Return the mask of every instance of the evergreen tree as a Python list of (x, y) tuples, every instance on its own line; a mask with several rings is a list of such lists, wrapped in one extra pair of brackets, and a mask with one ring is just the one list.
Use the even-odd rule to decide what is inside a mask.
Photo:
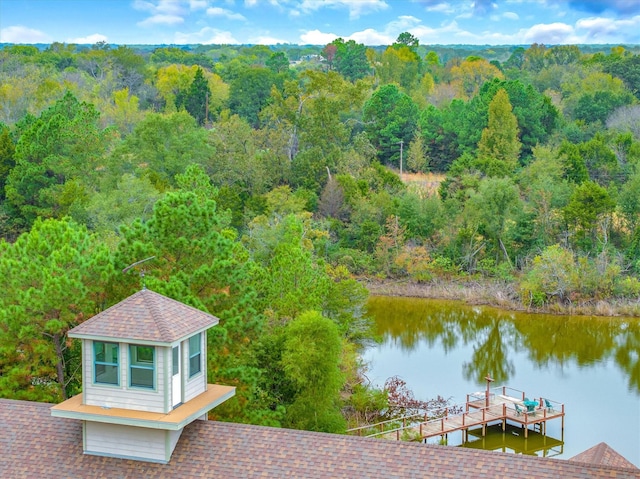
[(204, 76), (202, 69), (198, 68), (196, 71), (195, 76), (188, 90), (184, 99), (184, 106), (188, 113), (195, 118), (199, 125), (204, 125), (208, 119), (208, 103), (211, 96), (211, 92), (207, 80)]
[(9, 128), (7, 126), (0, 123), (0, 200), (4, 200), (5, 196), (4, 188), (8, 174), (15, 164), (14, 156), (15, 150), (15, 145), (11, 137)]
[(478, 159), (490, 162), (497, 160), (497, 168), (491, 167), (484, 173), (494, 176), (502, 176), (511, 174), (516, 168), (521, 147), (517, 118), (515, 116), (506, 90), (500, 88), (489, 105), (488, 127), (483, 130), (478, 147)]
[(0, 396), (16, 399), (56, 402), (78, 393), (81, 386), (79, 347), (69, 342), (67, 331), (107, 306), (109, 280), (113, 275), (112, 257), (107, 248), (88, 233), (86, 228), (68, 220), (38, 219), (29, 233), (22, 234), (13, 244), (0, 243), (0, 287), (3, 293), (0, 297)]

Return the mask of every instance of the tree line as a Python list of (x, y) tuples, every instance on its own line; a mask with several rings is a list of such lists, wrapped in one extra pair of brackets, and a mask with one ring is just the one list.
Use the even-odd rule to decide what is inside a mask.
[[(524, 306), (637, 297), (640, 293), (639, 258), (640, 56), (621, 46), (593, 53), (574, 46), (503, 47), (501, 59), (436, 53), (405, 32), (392, 45), (375, 49), (342, 38), (291, 61), (283, 48), (202, 46), (192, 50), (169, 47), (142, 50), (99, 43), (88, 48), (56, 43), (44, 48), (12, 44), (0, 50), (0, 279), (0, 395), (53, 402), (79, 392), (79, 347), (65, 336), (71, 327), (138, 290), (143, 280), (149, 288), (216, 315), (222, 322), (208, 334), (210, 379), (238, 386), (236, 398), (215, 411), (223, 419), (338, 432), (363, 411), (389, 412), (388, 394), (362, 386), (357, 352), (375, 338), (365, 312), (367, 292), (358, 277), (407, 278), (418, 282), (485, 279), (512, 284)], [(120, 273), (126, 266), (153, 255), (156, 259), (144, 264), (144, 278)]]

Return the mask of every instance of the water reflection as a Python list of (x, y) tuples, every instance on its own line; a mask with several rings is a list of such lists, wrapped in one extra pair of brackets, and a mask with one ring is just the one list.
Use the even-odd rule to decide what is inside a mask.
[(529, 431), (527, 438), (524, 438), (521, 428), (507, 424), (503, 433), (501, 425), (494, 425), (486, 428), (486, 435), (483, 437), (480, 429), (469, 430), (469, 440), (460, 445), (463, 447), (477, 449), (489, 450), (547, 457), (561, 456), (564, 450), (564, 441), (535, 431)]
[(640, 321), (633, 319), (539, 315), (503, 311), (490, 308), (466, 307), (457, 302), (449, 301), (419, 300), (412, 298), (371, 297), (368, 304), (368, 312), (374, 317), (377, 331), (385, 343), (390, 343), (406, 352), (411, 351), (421, 343), (431, 346), (439, 345), (445, 352), (462, 345), (472, 347), (473, 352), (469, 360), (464, 362), (462, 374), (468, 380), (481, 384), (484, 376), (489, 372), (498, 383), (506, 383), (514, 373), (514, 364), (510, 354), (526, 351), (529, 360), (539, 367), (571, 365), (585, 366), (611, 359), (627, 378), (628, 386), (631, 391), (640, 392)]

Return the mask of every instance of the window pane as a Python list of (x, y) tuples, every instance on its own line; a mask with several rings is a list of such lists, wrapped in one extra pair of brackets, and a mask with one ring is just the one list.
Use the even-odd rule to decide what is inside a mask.
[(191, 356), (200, 352), (201, 342), (201, 335), (200, 333), (190, 338), (189, 339), (189, 350), (190, 356)]
[(150, 388), (154, 388), (155, 362), (155, 348), (151, 346), (142, 346), (130, 345), (130, 375), (129, 382), (130, 386)]
[(179, 373), (180, 369), (179, 358), (179, 346), (177, 346), (173, 348), (173, 361), (172, 359), (173, 366), (173, 370), (172, 374), (175, 375)]
[(103, 383), (117, 385), (119, 384), (118, 377), (118, 366), (113, 366), (101, 364), (95, 364), (95, 383)]
[(198, 334), (190, 338), (189, 339), (189, 377), (193, 376), (201, 371), (201, 333)]
[(118, 344), (95, 341), (93, 344), (94, 348), (94, 382), (98, 383), (118, 385), (119, 383), (118, 354)]
[(190, 358), (190, 363), (189, 361), (190, 367), (190, 376), (192, 376), (200, 372), (200, 356), (199, 354), (195, 356)]
[(154, 369), (145, 369), (133, 367), (131, 369), (131, 386), (153, 388), (154, 386), (153, 379), (154, 373)]
[(154, 359), (154, 348), (149, 346), (131, 346), (132, 354), (132, 364), (141, 365), (153, 365)]

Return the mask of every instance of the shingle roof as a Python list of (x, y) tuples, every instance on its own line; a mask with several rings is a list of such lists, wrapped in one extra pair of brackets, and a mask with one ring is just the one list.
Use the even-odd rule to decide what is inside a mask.
[(569, 459), (572, 461), (584, 462), (609, 466), (622, 467), (628, 467), (632, 468), (635, 467), (632, 463), (618, 453), (606, 444), (603, 442)]
[(539, 457), (416, 443), (398, 442), (212, 421), (195, 421), (185, 428), (169, 464), (164, 465), (82, 454), (81, 422), (75, 420), (51, 417), (48, 404), (0, 399), (0, 422), (2, 429), (0, 436), (0, 477), (120, 478), (131, 477), (160, 478), (284, 478), (432, 478), (547, 478), (551, 479), (594, 478), (640, 479), (640, 470)]
[(129, 340), (149, 341), (161, 343), (171, 343), (185, 338), (217, 324), (219, 320), (214, 316), (149, 290), (143, 289), (113, 306), (86, 321), (69, 331), (69, 337), (82, 338), (100, 337)]

